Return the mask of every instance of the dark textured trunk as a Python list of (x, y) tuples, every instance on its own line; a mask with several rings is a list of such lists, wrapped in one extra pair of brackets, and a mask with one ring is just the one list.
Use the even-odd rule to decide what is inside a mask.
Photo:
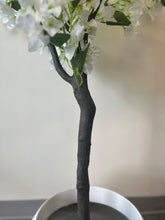
[(84, 73), (83, 80), (83, 85), (79, 88), (74, 89), (74, 94), (80, 108), (80, 122), (79, 126), (78, 143), (78, 153), (77, 157), (78, 157), (77, 178), (77, 196), (78, 210), (78, 214), (79, 220), (89, 220), (90, 218), (89, 205), (89, 188), (90, 188), (89, 184), (88, 169), (90, 157), (91, 136), (93, 123), (94, 118), (96, 109), (95, 105), (91, 97), (90, 93), (88, 89), (87, 78), (87, 77)]
[(55, 46), (50, 43), (48, 45), (50, 52), (51, 52), (55, 67), (59, 75), (67, 82), (73, 87), (75, 97), (80, 107), (80, 122), (79, 126), (78, 145), (78, 156), (77, 179), (77, 194), (78, 212), (78, 216), (79, 220), (89, 220), (90, 218), (89, 207), (89, 184), (88, 169), (90, 157), (91, 136), (93, 123), (94, 118), (96, 109), (95, 105), (88, 89), (87, 77), (86, 73), (82, 75), (83, 79), (83, 83), (81, 87), (80, 88), (78, 87), (74, 76), (72, 76), (68, 75), (66, 71), (63, 68), (59, 60), (59, 59)]

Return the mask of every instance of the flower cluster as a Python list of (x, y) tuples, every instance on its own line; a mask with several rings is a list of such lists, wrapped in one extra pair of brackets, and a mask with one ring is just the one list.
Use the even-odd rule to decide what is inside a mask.
[(116, 9), (117, 11), (124, 12), (125, 15), (129, 20), (131, 24), (125, 27), (124, 26), (125, 34), (128, 35), (132, 34), (133, 31), (134, 33), (134, 30), (139, 23), (139, 19), (141, 16), (143, 12), (143, 8), (142, 1), (130, 0), (124, 1), (126, 0), (119, 0), (121, 1), (115, 0), (108, 0), (107, 3), (109, 5), (110, 5)]
[[(118, 25), (122, 26), (127, 33), (129, 33), (136, 27), (143, 12), (143, 7), (142, 0), (0, 0), (0, 17), (7, 26), (9, 28), (17, 27), (25, 29), (27, 31), (29, 40), (29, 51), (36, 51), (41, 49), (50, 43), (55, 45), (58, 51), (59, 57), (62, 63), (66, 61), (73, 70), (75, 75), (84, 72), (88, 74), (92, 69), (92, 62), (94, 55), (98, 54), (98, 49), (93, 46), (93, 39), (96, 33), (98, 23), (102, 23), (113, 26)], [(144, 0), (147, 9), (152, 16), (156, 14), (164, 4), (164, 0)]]
[(160, 12), (162, 8), (162, 4), (163, 6), (165, 5), (165, 1), (164, 0), (160, 1), (162, 0), (145, 0), (144, 2), (147, 9), (148, 9), (148, 13), (149, 13), (152, 19), (153, 20), (155, 16), (157, 16)]

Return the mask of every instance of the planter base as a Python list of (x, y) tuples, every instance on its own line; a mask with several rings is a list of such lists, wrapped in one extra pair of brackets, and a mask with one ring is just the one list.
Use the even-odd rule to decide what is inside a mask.
[[(111, 219), (116, 220), (128, 220), (128, 218), (123, 215), (123, 214), (116, 210), (108, 206), (96, 203), (90, 203), (90, 219), (93, 220), (107, 220)], [(58, 210), (49, 217), (48, 220), (78, 220), (77, 213), (76, 215), (77, 208), (77, 204), (73, 204), (62, 208)]]
[[(107, 220), (111, 219), (116, 220), (143, 220), (142, 216), (140, 214), (133, 204), (125, 198), (117, 193), (114, 192), (109, 190), (97, 187), (91, 187), (90, 190), (90, 202), (93, 203), (91, 206), (91, 220)], [(60, 218), (55, 218), (54, 213), (58, 214), (59, 211), (65, 212), (65, 209), (76, 209), (77, 197), (77, 193), (76, 189), (72, 189), (61, 193), (59, 193), (54, 196), (45, 202), (40, 208), (35, 215), (32, 220), (77, 220), (76, 216), (71, 217), (69, 218), (68, 216), (69, 214)], [(104, 216), (105, 213), (109, 211), (112, 216), (112, 210), (113, 210), (115, 209), (114, 213), (115, 212), (119, 213), (121, 217), (116, 219), (110, 216)], [(102, 209), (106, 209), (103, 212)], [(92, 210), (94, 210), (94, 211), (92, 215)], [(104, 214), (101, 217), (100, 214)], [(94, 217), (92, 217), (93, 214)], [(108, 205), (108, 210), (107, 208)], [(101, 210), (100, 212), (98, 211)], [(126, 216), (125, 218), (123, 217)]]

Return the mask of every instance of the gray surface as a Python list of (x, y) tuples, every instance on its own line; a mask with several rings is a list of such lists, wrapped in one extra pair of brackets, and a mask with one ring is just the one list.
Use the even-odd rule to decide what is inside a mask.
[[(44, 199), (42, 200), (38, 200), (18, 201), (0, 201), (0, 220), (31, 220), (37, 210), (42, 204), (45, 200)], [(161, 196), (163, 197), (148, 197), (128, 198), (128, 199), (135, 204), (135, 205), (142, 214), (144, 218), (144, 220), (165, 220), (165, 196)]]
[(35, 213), (41, 205), (45, 200), (29, 200), (27, 201), (0, 201), (0, 220), (31, 220)]
[(145, 220), (165, 220), (165, 196), (157, 197), (143, 197), (129, 198), (129, 199), (138, 209), (141, 213), (144, 219)]

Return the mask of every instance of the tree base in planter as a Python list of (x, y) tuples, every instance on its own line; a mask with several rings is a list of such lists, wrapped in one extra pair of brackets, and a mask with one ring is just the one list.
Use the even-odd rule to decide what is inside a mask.
[[(113, 220), (129, 220), (128, 218), (123, 215), (123, 214), (116, 210), (108, 206), (96, 203), (90, 203), (90, 219), (93, 220), (108, 220), (112, 219)], [(62, 208), (58, 210), (49, 217), (48, 220), (78, 220), (77, 213), (77, 204), (73, 204)]]
[[(90, 190), (90, 201), (91, 203), (100, 204), (101, 208), (105, 208), (101, 206), (108, 206), (111, 210), (111, 207), (117, 211), (117, 212), (122, 213), (122, 215), (127, 217), (125, 219), (121, 218), (120, 220), (143, 220), (143, 219), (139, 212), (133, 204), (128, 200), (119, 194), (109, 190), (98, 187), (91, 187)], [(77, 203), (77, 193), (76, 189), (72, 189), (61, 193), (59, 193), (54, 196), (45, 202), (39, 209), (35, 215), (32, 220), (56, 220), (52, 218), (50, 218), (53, 214), (57, 212), (57, 211), (66, 207)], [(56, 219), (59, 220), (68, 220), (70, 219), (66, 217), (61, 219)], [(116, 220), (111, 217), (108, 217), (108, 219)], [(99, 217), (99, 220), (105, 220), (101, 217)], [(95, 207), (96, 211), (100, 208)], [(78, 220), (75, 218), (71, 218), (73, 220)], [(93, 220), (98, 220), (97, 218), (95, 219), (90, 219)]]

